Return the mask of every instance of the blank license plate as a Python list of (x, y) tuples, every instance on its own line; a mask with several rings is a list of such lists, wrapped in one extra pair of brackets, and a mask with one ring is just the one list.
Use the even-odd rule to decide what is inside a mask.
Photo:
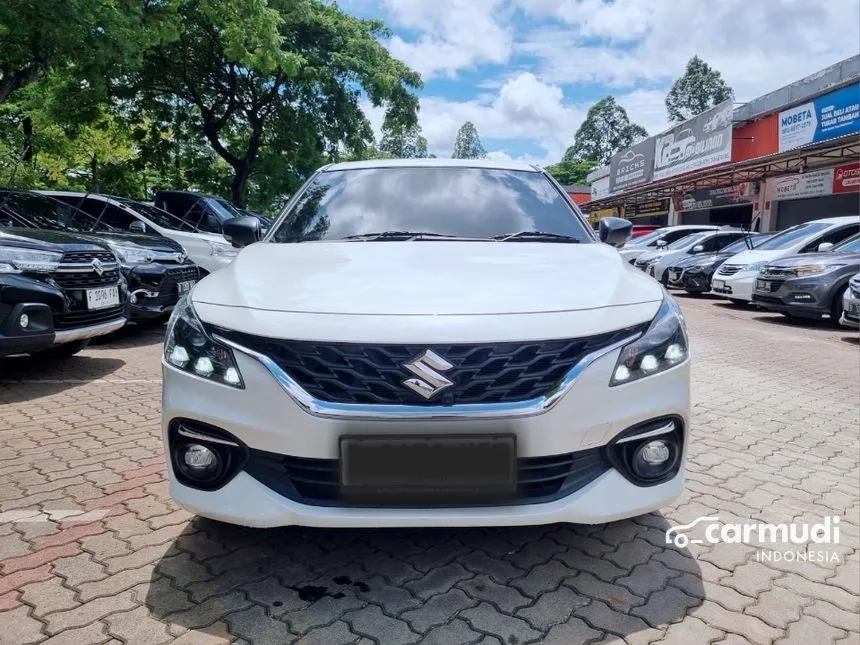
[(178, 294), (181, 295), (186, 293), (191, 290), (192, 287), (196, 284), (196, 280), (191, 280), (187, 281), (184, 281), (177, 283)]
[(110, 287), (94, 289), (90, 289), (86, 291), (87, 309), (94, 310), (120, 305), (118, 287)]
[(461, 435), (457, 436), (377, 437), (343, 437), (340, 442), (341, 484), (343, 495), (363, 498), (370, 501), (393, 500), (408, 504), (419, 504), (444, 499), (447, 503), (509, 495), (516, 490), (516, 444), (514, 435)]
[(713, 280), (712, 285), (715, 288), (724, 288), (726, 283), (722, 280)]

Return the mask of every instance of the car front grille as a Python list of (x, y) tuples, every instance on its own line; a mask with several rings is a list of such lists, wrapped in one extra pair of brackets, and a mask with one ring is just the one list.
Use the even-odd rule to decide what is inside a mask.
[[(245, 467), (247, 473), (275, 492), (296, 502), (316, 506), (342, 507), (357, 506), (356, 502), (341, 497), (339, 460), (302, 458), (271, 453), (252, 449)], [(579, 490), (610, 469), (610, 464), (604, 457), (602, 447), (572, 453), (541, 457), (521, 458), (517, 460), (517, 488), (515, 493), (507, 499), (488, 501), (485, 505), (511, 505), (544, 503), (562, 498)], [(463, 506), (462, 498), (453, 494), (452, 499), (435, 502), (433, 507), (450, 507)], [(465, 505), (474, 506), (475, 502), (471, 501)]]
[(670, 282), (676, 282), (680, 281), (684, 271), (681, 269), (673, 267), (668, 270), (668, 278)]
[[(209, 326), (211, 332), (270, 358), (312, 396), (321, 401), (352, 404), (374, 404), (441, 405), (515, 402), (530, 400), (544, 395), (560, 382), (568, 371), (590, 352), (607, 347), (646, 329), (649, 323), (590, 337), (560, 340), (485, 344), (419, 345), (372, 345), (337, 343), (323, 343), (266, 338)], [(403, 365), (423, 355), (429, 349), (453, 365), (443, 375), (453, 383), (429, 401), (405, 386), (403, 381), (414, 376)]]
[(199, 273), (196, 266), (183, 266), (181, 267), (171, 268), (166, 271), (158, 287), (159, 296), (151, 301), (157, 302), (157, 304), (166, 305), (174, 304), (179, 300), (179, 295), (177, 285), (182, 282), (199, 280)]
[(741, 265), (737, 265), (723, 264), (720, 268), (718, 272), (721, 275), (726, 275), (730, 276), (740, 271), (742, 267)]
[(785, 281), (785, 280), (781, 279), (779, 280), (765, 279), (765, 284), (767, 287), (766, 291), (774, 292), (779, 290)]
[(123, 305), (90, 311), (86, 310), (79, 310), (68, 313), (56, 314), (53, 316), (55, 329), (60, 330), (83, 327), (113, 320), (121, 317), (124, 313), (124, 309)]
[[(64, 254), (60, 262), (58, 269), (52, 276), (55, 282), (64, 289), (83, 289), (117, 285), (119, 274), (116, 258), (113, 253), (106, 251), (88, 251), (86, 252), (69, 252)], [(102, 271), (100, 275), (93, 264), (94, 260), (101, 263)]]

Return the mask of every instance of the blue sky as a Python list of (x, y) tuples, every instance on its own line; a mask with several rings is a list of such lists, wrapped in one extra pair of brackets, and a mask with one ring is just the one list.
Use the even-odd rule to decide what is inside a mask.
[[(697, 54), (721, 72), (742, 103), (860, 52), (860, 4), (855, 0), (829, 0), (817, 3), (806, 0), (565, 0), (340, 0), (341, 7), (352, 14), (383, 19), (394, 35), (384, 43), (393, 54), (421, 73), (426, 86), (419, 93), (421, 101), (420, 123), (432, 153), (449, 156), (458, 127), (468, 119), (474, 122), (490, 155), (542, 163), (558, 161), (590, 106), (605, 95), (614, 95), (632, 118), (653, 134), (666, 127), (664, 96), (691, 56)], [(382, 111), (365, 105), (365, 110), (378, 132)]]

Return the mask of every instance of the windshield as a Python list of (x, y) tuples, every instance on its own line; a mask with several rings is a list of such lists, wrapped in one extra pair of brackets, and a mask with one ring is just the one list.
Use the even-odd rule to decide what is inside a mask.
[(625, 246), (644, 246), (658, 239), (667, 232), (661, 228), (650, 233), (631, 239)]
[[(21, 226), (75, 232), (91, 232), (96, 222), (96, 218), (72, 206), (49, 197), (33, 193), (15, 192), (0, 192), (0, 222), (5, 226)], [(104, 227), (108, 230), (117, 230), (109, 227)]]
[(275, 243), (332, 240), (397, 231), (461, 237), (484, 238), (536, 231), (569, 237), (582, 242), (593, 240), (560, 192), (539, 172), (460, 167), (385, 167), (321, 172), (315, 177), (289, 212), (285, 213), (271, 238)]
[(167, 229), (188, 232), (200, 232), (195, 227), (177, 218), (165, 211), (156, 207), (132, 200), (120, 198), (111, 198), (119, 203), (141, 215), (149, 220), (157, 226)]
[(687, 248), (713, 233), (709, 231), (707, 232), (698, 232), (683, 237), (665, 247), (668, 250), (678, 250)]
[(781, 250), (803, 241), (808, 237), (825, 230), (832, 225), (824, 223), (805, 223), (789, 228), (757, 247), (757, 250)]
[[(746, 239), (742, 238), (731, 244), (723, 248), (719, 253), (725, 253), (736, 254), (749, 249), (751, 244), (752, 248), (757, 248), (764, 241), (774, 236), (772, 235), (754, 235)], [(747, 244), (747, 240), (749, 240), (749, 245)]]
[(242, 216), (242, 214), (226, 201), (220, 198), (208, 197), (204, 199), (205, 203), (211, 207), (215, 214), (222, 222), (231, 219)]
[(837, 245), (832, 248), (831, 251), (837, 253), (843, 253), (860, 252), (860, 234), (856, 234)]

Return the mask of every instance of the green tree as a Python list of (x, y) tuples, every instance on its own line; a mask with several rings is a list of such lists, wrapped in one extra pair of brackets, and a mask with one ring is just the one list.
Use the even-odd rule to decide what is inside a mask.
[(555, 164), (545, 167), (545, 170), (563, 185), (585, 184), (588, 173), (598, 165), (593, 161), (577, 162), (563, 160)]
[(733, 91), (723, 79), (720, 72), (712, 68), (705, 62), (697, 56), (693, 56), (688, 62), (684, 74), (674, 82), (665, 100), (665, 104), (670, 121), (678, 123), (685, 121), (725, 101), (734, 97)]
[(46, 3), (38, 0), (3, 0), (0, 4), (0, 103), (7, 101), (12, 93), (42, 78), (52, 70), (58, 69), (70, 72), (79, 84), (84, 83), (89, 90), (105, 92), (111, 79), (136, 66), (146, 48), (169, 34), (168, 3), (133, 0), (65, 0)]
[(482, 144), (475, 125), (471, 122), (466, 122), (460, 128), (455, 139), (452, 158), (457, 159), (482, 159), (486, 157), (486, 151)]
[(421, 135), (420, 125), (416, 124), (410, 127), (404, 127), (391, 119), (385, 118), (382, 128), (382, 135), (379, 150), (388, 154), (395, 158), (427, 158), (427, 139)]
[(566, 152), (563, 161), (580, 163), (591, 161), (604, 166), (615, 153), (647, 137), (648, 133), (643, 127), (630, 121), (625, 109), (617, 103), (614, 97), (608, 96), (599, 101), (590, 108), (585, 119), (575, 134), (574, 143)]
[(248, 184), (263, 167), (276, 172), (285, 184), (295, 184), (327, 155), (337, 154), (339, 150), (362, 151), (372, 139), (372, 130), (359, 104), (363, 92), (374, 106), (386, 105), (388, 118), (406, 128), (416, 124), (418, 101), (412, 90), (421, 87), (420, 76), (390, 55), (378, 39), (388, 34), (381, 21), (357, 19), (342, 12), (336, 5), (313, 0), (181, 0), (177, 9), (179, 32), (175, 40), (157, 45), (149, 55), (139, 85), (148, 100), (166, 95), (192, 107), (203, 136), (216, 154), (232, 168), (230, 191), (234, 204), (244, 206)]

